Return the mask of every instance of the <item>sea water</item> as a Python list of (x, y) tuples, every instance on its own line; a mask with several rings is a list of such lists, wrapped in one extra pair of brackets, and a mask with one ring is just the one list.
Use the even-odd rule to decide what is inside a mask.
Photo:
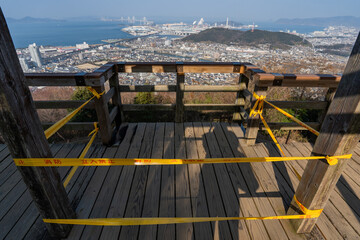
[(119, 23), (114, 22), (92, 21), (74, 21), (52, 22), (37, 22), (33, 23), (21, 22), (15, 22), (9, 21), (8, 26), (16, 48), (26, 48), (29, 44), (36, 43), (37, 45), (64, 46), (75, 46), (76, 44), (86, 42), (90, 44), (102, 43), (101, 40), (110, 39), (125, 39), (132, 38), (133, 36), (121, 30), (124, 26), (120, 26)]

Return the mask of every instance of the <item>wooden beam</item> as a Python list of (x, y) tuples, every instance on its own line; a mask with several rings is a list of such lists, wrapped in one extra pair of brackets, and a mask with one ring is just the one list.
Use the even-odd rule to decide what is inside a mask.
[[(280, 108), (285, 109), (321, 109), (325, 110), (329, 104), (327, 101), (268, 101), (271, 103)], [(264, 109), (274, 109), (273, 107), (268, 104), (264, 104)]]
[(118, 69), (117, 65), (113, 65), (114, 70), (114, 74), (110, 77), (109, 83), (111, 88), (114, 92), (112, 98), (112, 102), (117, 108), (117, 113), (114, 119), (113, 119), (111, 119), (111, 123), (114, 120), (115, 120), (116, 127), (118, 130), (121, 124), (121, 123), (125, 121), (125, 118), (123, 112), (121, 98), (119, 80), (118, 73)]
[[(36, 109), (62, 109), (73, 108), (77, 108), (86, 102), (85, 100), (56, 100), (52, 101), (34, 101)], [(92, 100), (91, 102), (87, 104), (84, 108), (85, 109), (94, 109), (94, 103)]]
[[(360, 138), (360, 34), (359, 34), (347, 64), (343, 75), (333, 100), (330, 105), (326, 116), (320, 130), (320, 134), (317, 139), (313, 149), (312, 155), (326, 155), (330, 156), (348, 154), (352, 153)], [(330, 165), (325, 161), (310, 161), (308, 162), (301, 180), (295, 194), (298, 200), (307, 208), (311, 210), (319, 209), (323, 209), (331, 194), (342, 172), (346, 166), (348, 160), (339, 159), (338, 164), (334, 165)], [(304, 219), (292, 220), (294, 226), (298, 233), (309, 233), (318, 219)], [(297, 205), (293, 200), (287, 214), (298, 214), (300, 212)]]
[(118, 114), (119, 113), (118, 106), (115, 106), (111, 111), (109, 115), (110, 117), (110, 121), (113, 122)]
[(101, 76), (94, 76), (89, 74), (83, 73), (25, 73), (26, 81), (27, 86), (99, 86), (105, 82), (105, 78)]
[(175, 118), (175, 122), (180, 123), (180, 122), (184, 122), (184, 101), (183, 103), (184, 95), (184, 85), (185, 75), (183, 67), (184, 67), (182, 63), (178, 63), (180, 64), (177, 64), (177, 70), (176, 83), (177, 87), (176, 92), (176, 107)]
[[(244, 87), (239, 85), (217, 85), (213, 86), (209, 85), (185, 85), (184, 88), (184, 92), (236, 92), (240, 91), (244, 89)], [(134, 85), (120, 85), (120, 88), (121, 92), (176, 92), (176, 85)]]
[(215, 86), (207, 85), (185, 85), (184, 93), (185, 92), (235, 92), (242, 91), (244, 88), (239, 85), (213, 85)]
[(340, 75), (320, 74), (289, 74), (267, 73), (256, 73), (253, 77), (256, 84), (260, 87), (269, 87), (273, 86), (284, 87), (325, 87), (336, 88), (340, 81), (341, 77)]
[[(245, 63), (221, 62), (223, 63), (215, 62), (183, 62), (183, 72), (186, 73), (239, 73), (239, 66), (249, 63)], [(128, 73), (139, 72), (162, 73), (166, 72), (173, 73), (177, 72), (177, 63), (173, 62), (125, 62), (123, 63), (118, 63), (118, 65), (124, 65), (124, 72)]]
[(130, 111), (174, 111), (176, 106), (175, 104), (123, 104), (122, 107), (123, 107), (123, 111), (127, 112)]
[[(112, 128), (109, 113), (108, 107), (108, 103), (106, 102), (106, 98), (102, 97), (100, 99), (94, 98), (95, 109), (97, 114), (98, 123), (99, 123), (100, 134), (102, 141), (103, 145), (109, 145), (111, 144), (112, 136)], [(103, 84), (102, 86), (98, 87), (92, 87), (99, 93), (104, 92), (105, 88)]]
[[(0, 10), (0, 111), (0, 133), (5, 140), (13, 158), (52, 157), (52, 155), (33, 102), (31, 94), (26, 84), (25, 78), (20, 65), (2, 10)], [(18, 171), (20, 172), (39, 211), (42, 217), (51, 219), (60, 218), (74, 218), (75, 214), (70, 205), (70, 203), (56, 168), (38, 167), (18, 167)], [(71, 229), (71, 225), (46, 224), (48, 230), (51, 235), (58, 238), (65, 238)]]
[[(307, 130), (307, 129), (294, 122), (268, 122), (270, 129), (275, 130)], [(316, 122), (303, 122), (316, 130), (318, 130), (320, 127), (320, 123)], [(260, 125), (260, 130), (266, 131), (266, 129), (262, 123)]]
[[(240, 69), (240, 74), (238, 82), (239, 89), (241, 85), (245, 85), (241, 83), (245, 81), (243, 79), (247, 77), (244, 74), (245, 70), (245, 66), (241, 66)], [(235, 102), (235, 104), (239, 104), (241, 100), (242, 101), (244, 102), (244, 98), (242, 92), (243, 91), (238, 91), (237, 94)], [(240, 115), (241, 110), (239, 106), (238, 110), (234, 111), (233, 116), (233, 121), (236, 121), (236, 119), (241, 119), (241, 113)]]
[(325, 101), (327, 104), (324, 108), (323, 110), (319, 115), (318, 121), (322, 124), (326, 116), (327, 112), (328, 109), (333, 99), (336, 92), (336, 88), (329, 88), (325, 96)]
[(186, 111), (193, 111), (212, 110), (216, 110), (233, 112), (239, 110), (241, 106), (244, 106), (244, 102), (240, 100), (239, 104), (184, 104), (185, 110)]
[(111, 84), (110, 87), (109, 91), (107, 91), (107, 93), (103, 95), (104, 98), (106, 103), (109, 103), (110, 102), (110, 98), (111, 100), (114, 96), (115, 92), (115, 90), (112, 86)]

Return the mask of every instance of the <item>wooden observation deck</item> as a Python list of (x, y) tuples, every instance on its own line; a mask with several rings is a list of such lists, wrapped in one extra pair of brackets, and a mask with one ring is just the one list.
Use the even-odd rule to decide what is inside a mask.
[[(3, 15), (0, 10), (0, 115), (0, 132), (6, 143), (0, 146), (0, 239), (49, 239), (54, 238), (77, 239), (284, 239), (360, 239), (360, 146), (360, 36), (358, 37), (343, 76), (323, 74), (309, 75), (267, 73), (249, 63), (212, 63), (156, 62), (152, 63), (124, 62), (108, 63), (91, 73), (51, 74), (47, 73), (23, 74), (14, 46)], [(274, 143), (257, 140), (258, 131), (263, 128), (259, 116), (249, 116), (249, 111), (255, 104), (257, 95), (266, 96), (267, 88), (298, 87), (325, 87), (327, 91), (324, 101), (279, 101), (269, 102), (281, 108), (300, 109), (316, 109), (322, 113), (318, 121), (305, 124), (319, 131), (315, 144), (303, 143), (282, 144), (285, 155), (298, 157), (319, 156), (340, 156), (353, 153), (352, 159), (339, 158), (337, 164), (333, 165), (324, 160), (277, 162), (268, 162), (131, 166), (80, 166), (65, 189), (63, 183), (72, 167), (16, 166), (12, 159), (55, 158), (79, 158), (86, 144), (49, 144), (35, 109), (54, 108), (59, 109), (80, 107), (85, 101), (33, 101), (28, 86), (85, 86), (104, 94), (95, 98), (85, 107), (95, 109), (100, 130), (101, 143), (93, 144), (87, 154), (90, 158), (197, 159), (225, 158), (258, 157), (281, 157)], [(302, 218), (287, 220), (251, 220), (133, 226), (99, 226), (44, 223), (43, 219), (132, 218), (197, 217), (250, 217), (287, 216), (300, 214)], [(159, 73), (173, 73), (176, 77), (176, 85), (119, 85), (119, 74), (131, 74), (136, 72)], [(173, 92), (177, 95), (175, 104), (122, 104), (120, 95), (124, 92)], [(218, 86), (187, 85), (184, 76), (190, 73), (230, 73), (238, 75), (240, 81), (236, 85)], [(236, 101), (232, 104), (184, 104), (184, 92), (236, 92)], [(135, 111), (161, 111), (172, 112), (174, 116), (173, 122), (147, 122), (129, 123), (123, 113)], [(230, 112), (233, 117), (231, 122), (186, 122), (186, 115), (196, 111), (219, 111)], [(286, 122), (277, 122), (268, 124), (272, 129), (305, 130), (303, 126)], [(94, 123), (70, 122), (64, 128), (92, 130)], [(319, 218), (305, 218), (307, 209), (314, 210), (324, 209)]]
[[(256, 216), (285, 215), (299, 182), (290, 164), (302, 175), (307, 161), (298, 162), (221, 164), (166, 166), (137, 166), (85, 167), (79, 168), (66, 189), (69, 199), (79, 218), (104, 217), (183, 217), (230, 216)], [(296, 234), (289, 220), (247, 221), (232, 221), (226, 222), (124, 227), (74, 226), (67, 239), (261, 239), (360, 239), (360, 145), (358, 145), (329, 200), (315, 227), (310, 234)], [(100, 144), (93, 145), (89, 152), (89, 157), (200, 158), (208, 157), (265, 156), (280, 156), (273, 143), (263, 142), (250, 147), (245, 144), (243, 132), (238, 124), (189, 122), (185, 123), (132, 123), (128, 125), (124, 139), (119, 146), (106, 147)], [(48, 239), (49, 237), (41, 217), (5, 146), (1, 144), (0, 215), (0, 239)], [(85, 144), (55, 144), (51, 146), (54, 157), (78, 157)], [(281, 145), (289, 156), (309, 156), (312, 148), (307, 142)], [(63, 181), (71, 167), (62, 167), (58, 169)]]

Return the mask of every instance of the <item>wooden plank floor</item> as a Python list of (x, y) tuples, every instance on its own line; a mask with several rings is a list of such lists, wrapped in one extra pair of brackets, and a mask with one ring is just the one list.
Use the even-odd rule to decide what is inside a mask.
[[(80, 167), (70, 182), (66, 189), (72, 204), (79, 218), (142, 217), (196, 217), (219, 216), (257, 216), (284, 215), (290, 203), (299, 182), (293, 170), (303, 173), (307, 161), (295, 161), (291, 162), (193, 165), (157, 166)], [(360, 145), (358, 145), (344, 173), (311, 234), (301, 235), (295, 233), (288, 220), (250, 221), (237, 221), (168, 225), (112, 227), (90, 226), (74, 226), (68, 239), (360, 239)], [(280, 156), (273, 143), (259, 143), (254, 146), (246, 146), (243, 142), (243, 133), (238, 124), (189, 122), (184, 124), (166, 123), (130, 123), (120, 144), (110, 147), (94, 144), (88, 153), (88, 157), (147, 158), (192, 158)], [(36, 208), (13, 162), (5, 145), (0, 145), (0, 239), (50, 239)], [(78, 157), (85, 144), (55, 144), (50, 147), (56, 157)], [(309, 156), (312, 148), (310, 144), (294, 143), (281, 146), (288, 156)], [(71, 167), (61, 167), (59, 171), (61, 178), (65, 179)]]

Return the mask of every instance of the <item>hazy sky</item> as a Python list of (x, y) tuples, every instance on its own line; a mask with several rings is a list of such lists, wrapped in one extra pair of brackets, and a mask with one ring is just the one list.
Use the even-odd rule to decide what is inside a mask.
[(88, 16), (97, 17), (145, 16), (151, 19), (151, 17), (171, 17), (188, 19), (193, 18), (204, 17), (204, 19), (213, 20), (223, 19), (227, 17), (240, 21), (256, 21), (275, 20), (281, 18), (295, 18), (318, 17), (343, 16), (360, 16), (360, 0), (251, 0), (182, 0), (178, 1), (166, 0), (129, 0), (125, 1), (121, 0), (0, 0), (0, 5), (6, 17), (22, 18), (26, 16), (37, 17), (63, 18)]

